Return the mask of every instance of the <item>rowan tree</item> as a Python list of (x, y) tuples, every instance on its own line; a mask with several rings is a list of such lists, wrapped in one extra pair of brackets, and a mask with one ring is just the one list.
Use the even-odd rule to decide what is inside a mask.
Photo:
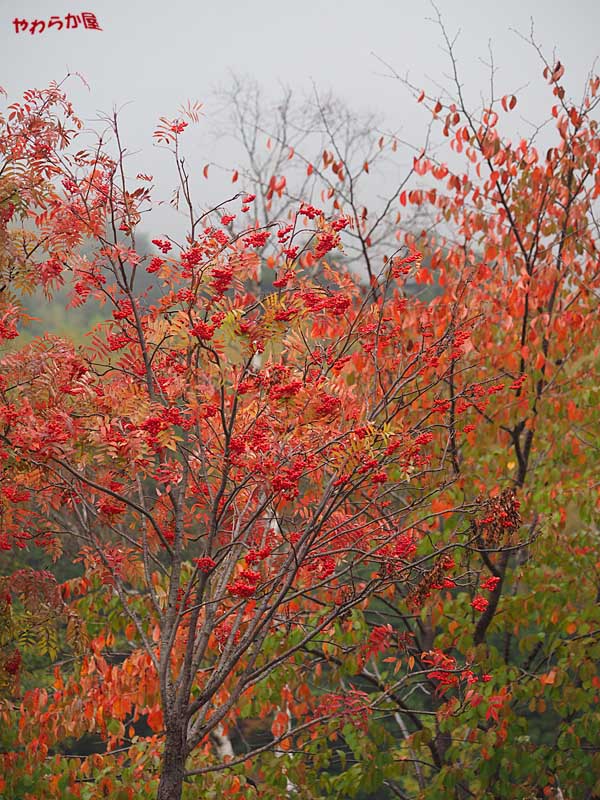
[[(303, 751), (318, 758), (314, 737), (363, 729), (377, 701), (356, 690), (312, 694), (310, 647), (332, 654), (360, 622), (355, 610), (400, 583), (416, 605), (453, 583), (454, 551), (478, 540), (464, 516), (475, 511), (468, 489), (454, 512), (464, 523), (454, 539), (438, 546), (435, 500), (453, 481), (451, 427), (440, 421), (439, 395), (462, 360), (481, 315), (450, 316), (445, 327), (423, 306), (413, 318), (400, 284), (419, 263), (419, 253), (405, 250), (388, 257), (381, 286), (366, 288), (334, 259), (355, 219), (304, 203), (278, 224), (228, 233), (229, 217), (247, 212), (256, 198), (242, 191), (214, 209), (197, 209), (192, 190), (194, 176), (181, 152), (181, 137), (198, 112), (190, 105), (175, 119), (162, 119), (154, 137), (172, 152), (179, 180), (178, 197), (190, 220), (185, 243), (159, 233), (153, 242), (161, 254), (149, 259), (136, 251), (136, 229), (151, 199), (146, 173), (130, 181), (116, 117), (94, 147), (46, 154), (54, 181), (63, 184), (35, 219), (36, 235), (56, 245), (48, 258), (32, 261), (32, 268), (48, 291), (68, 280), (73, 307), (94, 299), (111, 315), (93, 332), (86, 348), (50, 334), (4, 353), (0, 404), (4, 540), (8, 546), (38, 545), (58, 559), (64, 538), (79, 540), (83, 575), (61, 585), (75, 635), (88, 649), (74, 671), (56, 669), (52, 687), (37, 688), (3, 706), (11, 743), (5, 756), (5, 791), (27, 797), (145, 796), (154, 789), (161, 800), (179, 800), (186, 782), (205, 796), (245, 796), (254, 784), (247, 767), (255, 762), (262, 797), (279, 797)], [(241, 715), (270, 719), (268, 742), (235, 756), (226, 736)], [(263, 300), (253, 292), (262, 249), (269, 238), (276, 242), (274, 293)], [(65, 753), (66, 740), (99, 734), (107, 750), (82, 760)], [(136, 288), (142, 269), (155, 277), (158, 299)], [(318, 261), (328, 286), (313, 282), (308, 268)], [(454, 397), (465, 402), (475, 389), (467, 379)], [(91, 239), (96, 249), (85, 257), (77, 246)], [(431, 645), (431, 664), (444, 656)], [(108, 155), (109, 132), (118, 156)], [(27, 723), (13, 726), (15, 712)]]
[[(8, 342), (17, 337), (20, 322), (26, 317), (20, 300), (48, 281), (57, 270), (57, 257), (76, 242), (70, 231), (55, 227), (42, 233), (38, 226), (57, 196), (55, 181), (61, 175), (57, 163), (81, 125), (60, 85), (53, 83), (47, 89), (27, 91), (22, 102), (9, 104), (4, 115), (0, 114), (0, 329), (3, 342)], [(10, 691), (18, 678), (21, 654), (17, 644), (29, 644), (42, 653), (53, 652), (56, 638), (56, 617), (65, 610), (55, 579), (51, 573), (21, 566), (1, 582), (2, 619), (0, 634), (0, 693)], [(12, 544), (2, 528), (0, 535), (0, 550), (6, 553)], [(11, 498), (11, 487), (3, 486), (4, 497)], [(13, 606), (12, 596), (20, 600), (17, 607)], [(23, 531), (20, 547), (29, 534)], [(25, 499), (17, 494), (14, 499)]]
[[(53, 264), (52, 257), (74, 246), (77, 242), (67, 230), (61, 230), (56, 227), (42, 235), (37, 227), (43, 219), (48, 207), (57, 199), (56, 180), (60, 175), (59, 162), (61, 152), (67, 148), (82, 125), (60, 85), (53, 83), (47, 89), (26, 92), (22, 101), (9, 104), (4, 115), (0, 116), (0, 255), (1, 283), (0, 287), (4, 314), (9, 313), (10, 303), (14, 296), (11, 292), (29, 293), (42, 282), (44, 276), (38, 268), (41, 263)], [(4, 317), (4, 325), (10, 330), (14, 330), (9, 317)], [(9, 338), (4, 330), (4, 339)]]

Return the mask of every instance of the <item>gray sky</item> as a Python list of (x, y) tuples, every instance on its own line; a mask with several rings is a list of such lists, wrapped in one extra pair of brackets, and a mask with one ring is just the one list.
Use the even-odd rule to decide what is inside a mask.
[[(205, 102), (203, 125), (209, 131), (215, 106), (210, 94), (215, 85), (226, 83), (230, 71), (250, 75), (263, 84), (267, 93), (276, 91), (278, 80), (308, 93), (313, 82), (323, 91), (331, 89), (359, 111), (370, 110), (385, 114), (391, 128), (403, 124), (406, 138), (419, 141), (426, 121), (401, 85), (385, 77), (374, 53), (427, 89), (449, 69), (439, 29), (430, 19), (434, 12), (429, 3), (416, 0), (342, 0), (292, 2), (227, 0), (209, 3), (198, 0), (86, 0), (83, 5), (76, 0), (0, 0), (0, 83), (14, 100), (26, 88), (43, 86), (51, 79), (60, 80), (69, 70), (85, 75), (90, 91), (73, 79), (68, 90), (81, 117), (90, 121), (98, 111), (110, 112), (113, 106), (124, 106), (121, 116), (123, 134), (130, 149), (140, 150), (139, 167), (158, 176), (160, 190), (171, 169), (164, 155), (152, 150), (152, 132), (160, 115), (175, 116), (178, 106), (189, 98)], [(488, 40), (492, 40), (500, 93), (511, 92), (529, 81), (535, 84), (518, 108), (524, 117), (539, 118), (548, 103), (540, 100), (541, 70), (536, 55), (510, 29), (528, 33), (533, 16), (537, 39), (551, 59), (553, 47), (567, 70), (567, 84), (579, 95), (585, 77), (599, 51), (600, 5), (596, 0), (573, 0), (563, 3), (534, 0), (510, 0), (494, 3), (469, 0), (439, 0), (438, 6), (450, 35), (462, 29), (456, 47), (466, 87), (475, 104), (488, 85), (488, 73), (478, 59), (488, 57)], [(15, 32), (12, 19), (41, 19), (93, 11), (103, 31), (46, 29), (43, 33)], [(191, 153), (201, 167), (212, 153)]]

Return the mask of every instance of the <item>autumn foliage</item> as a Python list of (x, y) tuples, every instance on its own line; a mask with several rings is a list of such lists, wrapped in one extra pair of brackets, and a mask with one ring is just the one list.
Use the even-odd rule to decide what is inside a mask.
[[(578, 107), (566, 100), (560, 64), (543, 67), (552, 100), (555, 139), (543, 153), (532, 140), (510, 141), (500, 133), (518, 98), (508, 94), (473, 114), (461, 98), (446, 103), (417, 89), (454, 151), (447, 164), (422, 151), (394, 194), (395, 211), (371, 212), (357, 200), (356, 185), (376, 172), (377, 157), (347, 160), (334, 129), (319, 161), (283, 140), (277, 150), (319, 188), (321, 203), (296, 201), (293, 184), (276, 167), (265, 180), (243, 164), (232, 173), (243, 189), (215, 208), (199, 210), (192, 186), (209, 173), (183, 157), (187, 125), (198, 121), (198, 106), (189, 105), (174, 119), (162, 118), (154, 137), (172, 153), (179, 183), (176, 202), (189, 218), (186, 241), (153, 233), (154, 254), (142, 253), (135, 236), (152, 199), (150, 175), (129, 176), (116, 117), (111, 122), (112, 145), (79, 146), (79, 123), (60, 87), (29, 93), (0, 119), (0, 264), (3, 275), (0, 391), (1, 547), (7, 554), (36, 552), (45, 570), (30, 565), (2, 579), (0, 646), (4, 774), (0, 787), (7, 797), (222, 797), (376, 797), (537, 797), (597, 790), (598, 734), (597, 485), (593, 478), (594, 426), (597, 422), (598, 238), (594, 210), (600, 187), (595, 77)], [(96, 302), (105, 318), (82, 347), (51, 334), (19, 344), (26, 319), (18, 297), (26, 286), (69, 290), (69, 308)], [(411, 207), (435, 220), (422, 232), (400, 222)], [(74, 552), (78, 574), (58, 582), (52, 568)], [(47, 678), (32, 682), (26, 664), (42, 655)], [(347, 267), (347, 253), (356, 253), (365, 282)], [(397, 151), (397, 142), (380, 139), (374, 152)], [(73, 749), (88, 737), (96, 740), (91, 755)], [(575, 765), (567, 752), (576, 746), (582, 755)]]

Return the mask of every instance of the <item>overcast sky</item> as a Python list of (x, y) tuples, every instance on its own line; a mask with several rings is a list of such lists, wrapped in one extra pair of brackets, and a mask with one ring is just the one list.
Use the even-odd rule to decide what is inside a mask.
[[(209, 129), (215, 108), (211, 93), (215, 86), (226, 83), (231, 71), (255, 78), (274, 94), (279, 80), (301, 91), (309, 91), (313, 81), (322, 91), (333, 90), (359, 111), (384, 113), (392, 128), (405, 123), (407, 139), (417, 139), (425, 121), (400, 83), (385, 77), (378, 56), (425, 88), (442, 79), (449, 67), (439, 28), (430, 19), (435, 13), (428, 2), (397, 0), (303, 0), (299, 2), (268, 0), (188, 0), (0, 0), (0, 83), (14, 100), (22, 90), (62, 79), (68, 71), (82, 73), (90, 89), (73, 80), (68, 89), (79, 115), (90, 121), (98, 112), (120, 107), (123, 132), (130, 149), (138, 149), (146, 171), (164, 175), (164, 155), (152, 150), (152, 132), (159, 115), (173, 116), (182, 102), (191, 99), (205, 102), (203, 125)], [(535, 54), (511, 29), (528, 34), (533, 17), (537, 39), (551, 59), (553, 48), (567, 69), (568, 86), (578, 93), (599, 51), (600, 1), (576, 0), (564, 3), (535, 0), (506, 0), (494, 3), (469, 0), (438, 0), (438, 7), (451, 37), (460, 29), (457, 50), (461, 70), (474, 103), (488, 85), (488, 73), (479, 60), (488, 57), (488, 39), (492, 43), (500, 93), (511, 92), (529, 81), (535, 85), (518, 108), (523, 116), (537, 117), (547, 105), (547, 96), (541, 99), (540, 65)], [(94, 13), (102, 30), (46, 28), (42, 33), (16, 32), (13, 20), (42, 21), (84, 12)], [(208, 160), (203, 152), (197, 161)]]

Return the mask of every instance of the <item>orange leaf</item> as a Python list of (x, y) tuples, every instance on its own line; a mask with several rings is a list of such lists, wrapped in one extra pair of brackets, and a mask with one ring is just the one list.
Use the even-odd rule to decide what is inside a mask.
[(147, 722), (149, 726), (153, 731), (157, 732), (161, 730), (163, 726), (163, 719), (162, 712), (158, 706), (148, 714), (147, 718)]
[(552, 685), (555, 683), (556, 675), (556, 670), (553, 669), (548, 673), (544, 675), (540, 676), (540, 683), (543, 685)]
[(275, 716), (271, 727), (271, 731), (274, 737), (281, 736), (287, 729), (289, 721), (288, 715), (283, 711), (279, 711)]
[(442, 513), (449, 510), (449, 509), (453, 508), (453, 504), (451, 500), (441, 497), (437, 497), (432, 499), (431, 503), (431, 507), (432, 511), (436, 514)]

